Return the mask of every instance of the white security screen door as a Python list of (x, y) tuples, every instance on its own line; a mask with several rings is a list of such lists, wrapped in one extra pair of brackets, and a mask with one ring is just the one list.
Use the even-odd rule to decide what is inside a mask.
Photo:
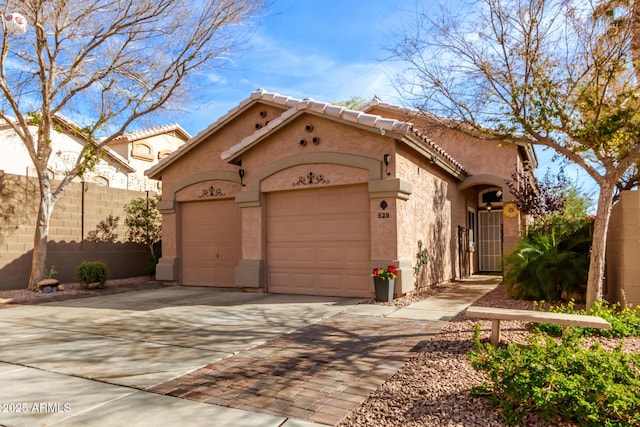
[(502, 271), (502, 211), (486, 211), (482, 210), (478, 212), (478, 245), (479, 271), (491, 271), (493, 272)]

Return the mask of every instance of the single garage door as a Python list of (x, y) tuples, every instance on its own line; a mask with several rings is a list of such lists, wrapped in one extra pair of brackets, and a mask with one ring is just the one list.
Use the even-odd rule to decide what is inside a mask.
[(183, 285), (210, 286), (230, 287), (235, 286), (235, 269), (238, 263), (241, 253), (240, 212), (234, 199), (197, 202), (186, 202), (181, 204), (181, 276)]
[(370, 297), (370, 248), (369, 195), (366, 185), (353, 186), (298, 190), (269, 193), (267, 197), (267, 250), (268, 292), (334, 296)]

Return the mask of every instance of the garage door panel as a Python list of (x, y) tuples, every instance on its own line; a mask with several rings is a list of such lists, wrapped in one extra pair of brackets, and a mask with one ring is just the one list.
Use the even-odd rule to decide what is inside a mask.
[(350, 186), (271, 193), (267, 198), (267, 268), (268, 290), (272, 292), (343, 296), (370, 296), (369, 262), (370, 258), (369, 196), (367, 186)]
[(228, 287), (235, 286), (235, 270), (240, 257), (240, 245), (241, 239), (238, 207), (234, 200), (218, 200), (202, 202), (189, 202), (181, 203), (181, 280), (183, 285), (217, 286)]

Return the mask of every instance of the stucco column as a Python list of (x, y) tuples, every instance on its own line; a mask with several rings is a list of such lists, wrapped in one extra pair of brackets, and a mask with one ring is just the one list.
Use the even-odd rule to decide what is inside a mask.
[(176, 233), (177, 227), (177, 217), (175, 209), (175, 200), (159, 201), (157, 208), (162, 216), (162, 257), (160, 258), (156, 267), (156, 280), (165, 281), (177, 281), (179, 274), (179, 266), (177, 256), (177, 237)]
[[(411, 184), (399, 178), (393, 179), (369, 181), (370, 204), (371, 252), (371, 261), (370, 268), (383, 267), (394, 265), (398, 268), (399, 272), (395, 282), (394, 294), (403, 294), (411, 290), (413, 270), (411, 266), (411, 260), (398, 259), (398, 227), (400, 219), (398, 215), (398, 202), (404, 200), (408, 200), (412, 192)], [(370, 288), (373, 292), (373, 280)]]
[(264, 234), (265, 228), (264, 207), (261, 202), (260, 193), (251, 191), (249, 192), (241, 192), (236, 195), (236, 201), (241, 209), (242, 249), (241, 258), (236, 269), (236, 286), (244, 288), (265, 288), (266, 279), (265, 278), (264, 246), (265, 238)]

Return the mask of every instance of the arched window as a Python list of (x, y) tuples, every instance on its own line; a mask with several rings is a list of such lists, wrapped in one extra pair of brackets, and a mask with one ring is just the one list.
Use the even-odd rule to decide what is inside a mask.
[(170, 155), (171, 154), (171, 150), (163, 150), (158, 152), (158, 159), (161, 160), (166, 157)]
[(134, 142), (133, 144), (131, 156), (134, 158), (142, 160), (151, 161), (153, 160), (153, 150), (152, 146), (146, 143), (138, 142)]
[(102, 176), (96, 176), (91, 179), (91, 181), (94, 183), (100, 186), (103, 186), (108, 187), (109, 185), (109, 180), (106, 178)]
[(502, 207), (503, 203), (503, 193), (502, 189), (498, 188), (491, 188), (484, 190), (479, 193), (479, 207), (484, 208), (488, 210), (498, 207)]

